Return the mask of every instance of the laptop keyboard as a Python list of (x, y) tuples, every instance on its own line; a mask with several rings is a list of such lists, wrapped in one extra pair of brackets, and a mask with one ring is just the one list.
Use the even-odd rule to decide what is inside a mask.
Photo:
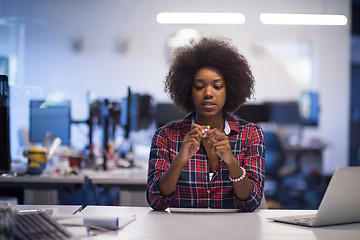
[(34, 213), (30, 213), (22, 214), (17, 215), (16, 220), (16, 232), (15, 230), (16, 239), (25, 240), (42, 239), (46, 240), (47, 239), (51, 240), (64, 239), (73, 239), (73, 236), (59, 223), (54, 219), (49, 216), (46, 212), (38, 212)]
[(306, 218), (302, 218), (294, 219), (293, 222), (297, 224), (308, 226), (314, 221), (315, 217), (304, 217)]

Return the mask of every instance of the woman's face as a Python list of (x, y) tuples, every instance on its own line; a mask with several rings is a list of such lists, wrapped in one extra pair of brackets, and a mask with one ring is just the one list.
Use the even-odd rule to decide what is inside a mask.
[(194, 104), (198, 117), (212, 117), (220, 115), (222, 118), (223, 112), (223, 107), (226, 101), (226, 90), (225, 81), (221, 73), (216, 70), (212, 68), (202, 68), (195, 74), (192, 89), (192, 100)]

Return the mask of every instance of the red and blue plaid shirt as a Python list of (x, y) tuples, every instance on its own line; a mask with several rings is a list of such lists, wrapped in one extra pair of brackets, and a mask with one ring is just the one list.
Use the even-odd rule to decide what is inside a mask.
[(209, 176), (209, 161), (204, 146), (201, 144), (199, 151), (191, 158), (182, 170), (177, 183), (175, 190), (170, 196), (164, 197), (160, 192), (158, 186), (158, 181), (163, 173), (168, 169), (174, 159), (180, 151), (185, 134), (191, 130), (194, 114), (191, 114), (182, 121), (169, 124), (158, 129), (153, 136), (150, 153), (149, 161), (147, 191), (147, 200), (150, 206), (154, 209), (165, 209), (169, 207), (184, 208), (216, 208), (239, 209), (242, 211), (254, 211), (260, 204), (263, 192), (265, 172), (265, 145), (263, 131), (258, 125), (235, 118), (229, 114), (225, 114), (225, 120), (229, 123), (230, 131), (228, 137), (233, 154), (238, 161), (239, 165), (245, 168), (247, 176), (253, 183), (253, 191), (250, 197), (244, 201), (238, 198), (235, 192), (233, 184), (229, 179), (229, 169), (224, 161), (220, 158), (211, 180)]

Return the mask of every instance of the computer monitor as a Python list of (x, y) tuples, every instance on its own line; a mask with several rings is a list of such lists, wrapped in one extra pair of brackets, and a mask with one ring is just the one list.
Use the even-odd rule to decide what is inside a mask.
[(299, 102), (299, 111), (302, 125), (307, 126), (316, 126), (318, 125), (319, 111), (319, 106), (318, 93), (316, 92), (303, 92), (301, 95)]
[(43, 143), (47, 134), (53, 134), (54, 137), (58, 137), (62, 140), (62, 144), (66, 145), (70, 145), (70, 138), (71, 116), (71, 104), (69, 100), (62, 101), (58, 102), (53, 102), (42, 100), (30, 100), (30, 123), (29, 138), (30, 142), (35, 143)]
[(157, 128), (158, 127), (160, 127), (168, 123), (184, 119), (187, 115), (188, 114), (180, 110), (171, 103), (158, 103), (156, 106), (156, 115), (155, 120)]
[(120, 118), (120, 124), (125, 130), (125, 138), (128, 138), (131, 131), (137, 131), (143, 129), (147, 129), (154, 120), (155, 112), (155, 108), (151, 96), (146, 94), (132, 93), (129, 87), (128, 89), (128, 96), (122, 99), (121, 103)]
[(303, 92), (301, 96), (299, 101), (280, 101), (266, 102), (262, 104), (246, 104), (240, 107), (234, 114), (241, 118), (250, 122), (257, 123), (265, 122), (274, 123), (278, 125), (292, 125), (313, 126), (317, 126), (318, 124), (319, 107), (318, 100), (318, 93), (314, 92)]
[(299, 125), (301, 122), (299, 111), (299, 105), (297, 101), (281, 101), (277, 102), (269, 102), (267, 103), (269, 107), (270, 111), (270, 117), (269, 122), (271, 122), (280, 125)]
[(243, 104), (234, 114), (237, 116), (249, 122), (255, 123), (268, 122), (270, 117), (269, 106), (266, 104)]
[(250, 122), (257, 123), (274, 123), (280, 125), (285, 125), (300, 124), (299, 106), (297, 101), (275, 101), (273, 102), (266, 102), (259, 104), (246, 104), (240, 107), (234, 114), (243, 119)]

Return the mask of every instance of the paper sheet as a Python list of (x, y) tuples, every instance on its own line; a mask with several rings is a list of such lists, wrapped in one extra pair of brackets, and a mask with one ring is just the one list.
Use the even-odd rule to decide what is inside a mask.
[(78, 215), (57, 215), (51, 216), (54, 218), (60, 223), (64, 225), (82, 226), (103, 228), (103, 229), (114, 230), (124, 227), (137, 219), (135, 215), (131, 216), (85, 216), (80, 214)]

